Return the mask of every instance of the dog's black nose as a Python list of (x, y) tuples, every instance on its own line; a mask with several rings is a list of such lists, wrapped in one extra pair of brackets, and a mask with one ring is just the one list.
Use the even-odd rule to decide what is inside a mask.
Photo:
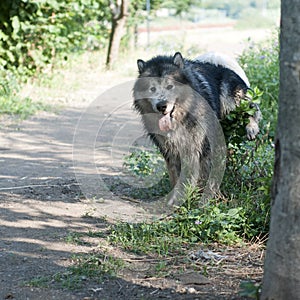
[(157, 103), (156, 106), (157, 110), (162, 113), (164, 113), (167, 108), (167, 101), (161, 101)]

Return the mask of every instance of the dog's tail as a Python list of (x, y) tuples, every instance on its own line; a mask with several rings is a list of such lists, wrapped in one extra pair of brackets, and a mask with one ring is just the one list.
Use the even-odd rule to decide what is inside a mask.
[(199, 56), (194, 60), (200, 62), (213, 64), (217, 66), (220, 65), (233, 71), (244, 81), (248, 88), (250, 88), (250, 84), (248, 79), (244, 71), (240, 66), (236, 60), (231, 57), (224, 54), (219, 53), (215, 52), (209, 52)]

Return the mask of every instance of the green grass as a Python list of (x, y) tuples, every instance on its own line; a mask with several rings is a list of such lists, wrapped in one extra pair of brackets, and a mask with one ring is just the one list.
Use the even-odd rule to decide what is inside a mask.
[(106, 236), (106, 235), (104, 232), (100, 231), (89, 231), (87, 232), (70, 232), (66, 235), (65, 240), (66, 243), (78, 245), (85, 245), (89, 246), (90, 244), (83, 239), (87, 237), (96, 238), (102, 238)]
[(30, 116), (37, 113), (39, 111), (45, 110), (48, 111), (53, 109), (48, 105), (46, 105), (40, 102), (36, 102), (32, 101), (28, 96), (24, 98), (20, 96), (19, 90), (20, 90), (19, 84), (17, 78), (13, 74), (8, 71), (1, 70), (0, 75), (0, 114), (4, 114), (17, 116), (22, 119), (28, 118)]
[(199, 193), (192, 187), (186, 187), (187, 202), (181, 207), (176, 210), (172, 215), (165, 219), (148, 223), (144, 222), (134, 224), (122, 222), (112, 226), (108, 241), (116, 245), (120, 245), (124, 250), (140, 254), (154, 254), (160, 256), (167, 256), (182, 253), (187, 247), (200, 242), (205, 243), (215, 242), (232, 245), (233, 244), (241, 244), (250, 229), (245, 214), (245, 210), (241, 207), (231, 207), (230, 204), (215, 200), (211, 200), (207, 205), (201, 208), (192, 208), (190, 203), (199, 200)]
[(36, 114), (39, 111), (48, 111), (51, 109), (49, 105), (45, 105), (39, 102), (34, 102), (29, 98), (19, 98), (19, 96), (15, 95), (11, 96), (0, 96), (0, 114), (14, 115), (20, 117), (21, 119), (25, 119), (32, 115)]
[[(169, 179), (165, 162), (162, 156), (157, 149), (153, 145), (153, 148), (146, 149), (145, 147), (140, 148), (134, 147), (130, 154), (124, 156), (124, 160), (123, 165), (124, 173), (131, 177), (132, 180), (137, 183), (136, 186), (132, 186), (129, 188), (124, 187), (123, 191), (124, 195), (132, 198), (139, 199), (151, 199), (164, 196), (170, 192), (170, 188)], [(125, 183), (119, 182), (116, 187), (120, 188)]]
[(120, 245), (124, 250), (132, 252), (138, 254), (155, 254), (159, 256), (165, 256), (176, 252), (180, 252), (184, 244), (185, 240), (174, 232), (172, 232), (173, 228), (166, 222), (143, 223), (133, 224), (128, 223), (120, 223), (114, 226), (113, 227), (109, 238), (109, 242), (115, 245)]
[(62, 272), (55, 273), (54, 275), (44, 276), (40, 276), (32, 279), (24, 283), (25, 286), (45, 288), (49, 288), (51, 286), (55, 286), (57, 288), (61, 288), (73, 290), (77, 290), (83, 288), (87, 280), (96, 281), (94, 282), (101, 283), (104, 278), (111, 278), (115, 277), (120, 270), (125, 266), (125, 262), (122, 259), (101, 253), (90, 254), (74, 255), (72, 258), (72, 265), (68, 267), (66, 271)]
[(51, 277), (49, 276), (39, 276), (37, 277), (32, 279), (28, 281), (24, 282), (24, 286), (36, 287), (43, 288), (48, 288), (51, 282)]
[(85, 242), (83, 239), (83, 238), (85, 235), (86, 234), (75, 232), (69, 232), (65, 238), (65, 242), (70, 244), (83, 245), (89, 245), (89, 243)]

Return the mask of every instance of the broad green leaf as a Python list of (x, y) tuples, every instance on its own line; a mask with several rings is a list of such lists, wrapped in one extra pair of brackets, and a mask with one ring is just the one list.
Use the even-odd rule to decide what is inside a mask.
[(14, 16), (11, 18), (13, 30), (14, 34), (17, 34), (19, 32), (20, 28), (20, 23), (19, 18), (18, 16)]

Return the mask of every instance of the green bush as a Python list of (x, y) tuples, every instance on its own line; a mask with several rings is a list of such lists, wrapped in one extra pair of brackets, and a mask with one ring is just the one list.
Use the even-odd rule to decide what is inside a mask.
[(16, 71), (20, 74), (25, 75), (31, 75), (44, 68), (47, 64), (52, 63), (54, 58), (58, 56), (62, 56), (66, 57), (72, 50), (93, 49), (105, 44), (108, 32), (106, 26), (109, 8), (107, 0), (70, 0), (66, 1), (54, 0), (29, 1), (25, 0), (2, 0), (0, 6), (0, 67)]
[(142, 177), (153, 175), (157, 173), (161, 173), (166, 174), (166, 168), (164, 163), (164, 159), (160, 156), (158, 151), (154, 147), (153, 151), (148, 150), (144, 149), (136, 149), (128, 155), (124, 157), (124, 161), (123, 166), (131, 173), (137, 176)]
[(228, 155), (226, 171), (223, 181), (222, 189), (226, 196), (231, 199), (233, 204), (243, 207), (251, 230), (248, 238), (268, 233), (270, 210), (270, 190), (273, 173), (274, 151), (274, 147), (273, 142), (275, 134), (278, 108), (279, 86), (279, 47), (277, 34), (263, 44), (253, 44), (240, 56), (240, 63), (245, 70), (254, 91), (263, 91), (259, 95), (261, 108), (263, 119), (260, 123), (260, 133), (255, 141), (237, 141), (231, 140), (228, 144)]
[(256, 87), (263, 92), (260, 105), (263, 115), (263, 120), (261, 123), (261, 135), (273, 139), (275, 134), (275, 128), (277, 121), (279, 89), (279, 53), (278, 32), (275, 35), (264, 43), (253, 43), (249, 41), (250, 45), (248, 49), (245, 50), (238, 60), (244, 69), (248, 77), (252, 87)]
[(159, 255), (167, 255), (181, 250), (185, 245), (200, 242), (206, 243), (211, 242), (217, 242), (227, 244), (232, 244), (241, 243), (243, 239), (248, 233), (249, 227), (245, 213), (242, 207), (230, 208), (227, 204), (220, 201), (212, 200), (204, 206), (200, 208), (193, 208), (194, 202), (198, 202), (199, 191), (193, 187), (187, 185), (186, 190), (185, 204), (177, 209), (172, 215), (165, 219), (148, 223), (144, 222), (142, 223), (132, 224), (125, 222), (112, 226), (109, 238), (109, 242), (119, 244), (125, 249), (137, 253), (155, 253)]
[(255, 108), (249, 105), (249, 101), (259, 106), (261, 102), (261, 98), (263, 94), (256, 86), (254, 89), (247, 92), (246, 99), (241, 99), (239, 106), (222, 120), (221, 123), (227, 145), (233, 144), (237, 144), (241, 143), (246, 140), (246, 127), (249, 122), (249, 116), (253, 116), (256, 110)]
[(42, 0), (38, 1), (18, 0), (1, 0), (0, 5), (0, 68), (1, 72), (0, 87), (0, 113), (11, 114), (16, 114), (24, 118), (40, 109), (44, 109), (47, 107), (39, 103), (33, 102), (28, 98), (23, 99), (18, 95), (19, 89), (19, 83), (26, 80), (37, 73), (42, 71), (46, 66), (51, 68), (56, 59), (68, 59), (68, 55), (73, 51), (90, 50), (98, 49), (106, 44), (108, 33), (107, 23), (109, 18), (109, 9), (107, 0), (69, 0), (65, 1), (57, 0)]

